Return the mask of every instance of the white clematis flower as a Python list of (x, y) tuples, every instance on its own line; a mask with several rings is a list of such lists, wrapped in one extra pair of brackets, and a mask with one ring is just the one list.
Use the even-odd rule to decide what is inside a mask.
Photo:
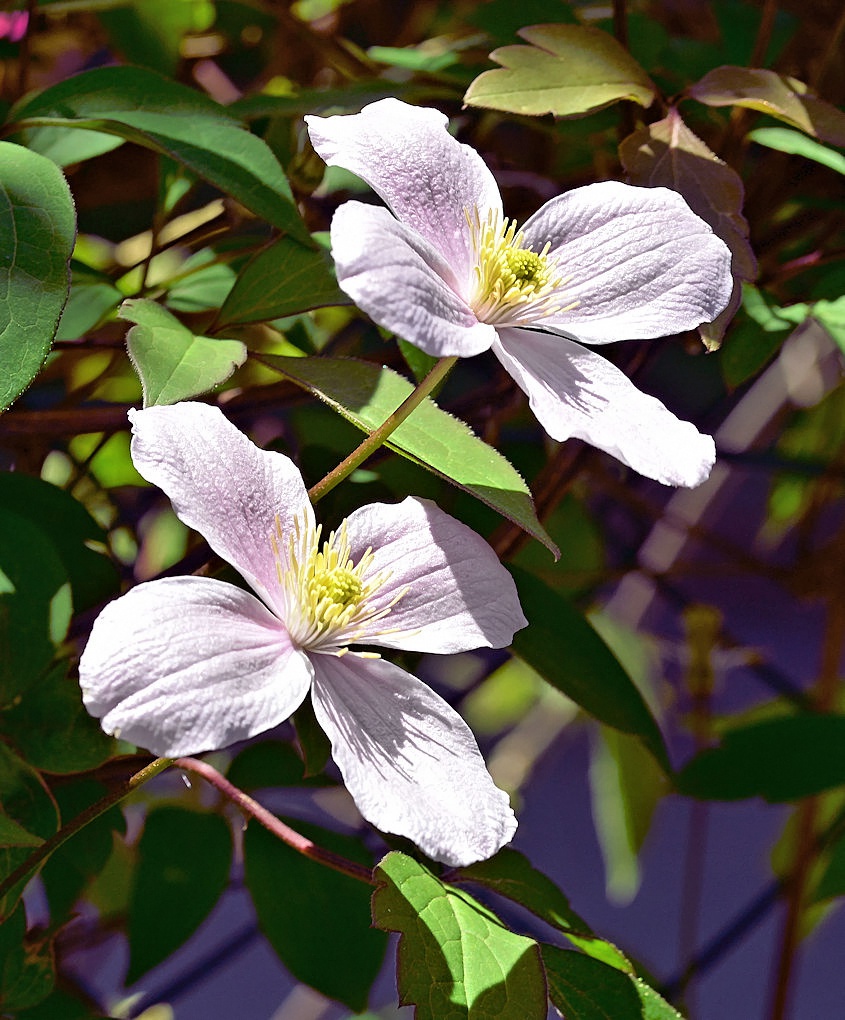
[(197, 402), (129, 412), (133, 424), (132, 459), (140, 474), (166, 491), (180, 520), (201, 533), (215, 552), (236, 567), (259, 597), (230, 584), (206, 577), (184, 576), (143, 583), (105, 607), (96, 621), (78, 668), (85, 706), (104, 728), (161, 756), (178, 757), (225, 746), (272, 728), (290, 716), (310, 692), (316, 718), (331, 740), (332, 754), (363, 816), (382, 830), (409, 837), (430, 857), (458, 867), (490, 856), (511, 839), (517, 825), (506, 794), (494, 786), (471, 732), (459, 715), (419, 679), (373, 654), (349, 649), (355, 643), (443, 653), (510, 644), (514, 631), (526, 625), (512, 579), (485, 540), (426, 500), (409, 498), (397, 505), (373, 504), (359, 508), (323, 543), (300, 474), (288, 457), (259, 449), (215, 408)]
[(353, 171), (373, 188), (391, 210), (351, 201), (337, 209), (331, 227), (332, 251), (341, 288), (378, 323), (434, 356), (472, 356), (490, 348), (526, 394), (539, 423), (558, 441), (575, 436), (606, 451), (643, 474), (667, 484), (693, 486), (706, 479), (716, 456), (713, 441), (670, 413), (659, 401), (641, 392), (606, 359), (580, 345), (667, 336), (711, 320), (727, 305), (732, 289), (729, 249), (674, 191), (605, 182), (579, 188), (550, 200), (519, 229), (503, 217), (501, 198), (493, 176), (477, 152), (448, 135), (445, 115), (388, 98), (367, 106), (357, 115), (305, 118), (315, 151), (328, 163)]

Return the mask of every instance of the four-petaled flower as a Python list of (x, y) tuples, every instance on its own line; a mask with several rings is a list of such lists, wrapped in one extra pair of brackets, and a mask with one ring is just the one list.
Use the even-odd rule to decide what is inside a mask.
[(706, 479), (716, 455), (712, 439), (670, 413), (659, 401), (641, 392), (607, 360), (573, 341), (594, 344), (671, 335), (711, 320), (726, 306), (732, 290), (729, 249), (675, 192), (664, 188), (636, 188), (616, 182), (594, 183), (551, 199), (519, 229), (503, 217), (500, 193), (493, 176), (477, 152), (448, 135), (445, 115), (387, 98), (366, 106), (359, 115), (305, 118), (314, 148), (327, 163), (353, 171), (373, 188), (391, 210), (351, 201), (338, 208), (331, 225), (331, 243), (340, 286), (372, 319), (434, 356), (472, 356), (490, 348), (525, 393), (538, 420), (555, 440), (578, 437), (610, 453), (642, 474), (668, 484), (694, 486)]
[(397, 505), (373, 504), (359, 508), (322, 543), (300, 473), (285, 455), (259, 449), (215, 408), (196, 402), (129, 412), (133, 425), (132, 458), (141, 475), (164, 490), (181, 520), (204, 536), (214, 551), (238, 569), (259, 598), (237, 586), (207, 577), (183, 576), (144, 582), (107, 606), (97, 618), (79, 666), (84, 703), (105, 729), (163, 756), (178, 757), (225, 746), (278, 725), (300, 706), (310, 689), (315, 716), (331, 740), (333, 757), (362, 815), (382, 830), (408, 837), (431, 857), (457, 867), (488, 857), (510, 840), (517, 826), (506, 794), (494, 786), (470, 730), (457, 713), (420, 680), (373, 653), (349, 648), (356, 644), (445, 653), (510, 644), (514, 631), (526, 625), (512, 579), (483, 539), (428, 501), (410, 498)]

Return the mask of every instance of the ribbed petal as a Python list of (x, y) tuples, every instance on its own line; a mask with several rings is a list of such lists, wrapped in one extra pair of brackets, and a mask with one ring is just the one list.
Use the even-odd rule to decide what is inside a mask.
[(232, 564), (271, 607), (276, 608), (277, 575), (271, 540), (277, 514), (284, 534), (290, 533), (295, 516), (303, 514), (313, 527), (313, 513), (299, 471), (290, 459), (279, 453), (260, 450), (214, 407), (193, 401), (129, 412), (133, 426), (132, 459), (140, 474), (167, 493), (180, 520), (203, 535), (215, 552)]
[(294, 648), (279, 621), (253, 595), (230, 584), (207, 578), (175, 577), (141, 584), (107, 606), (96, 620), (78, 669), (85, 706), (108, 733), (113, 733), (160, 756), (177, 757), (223, 747), (267, 730), (286, 719), (303, 701), (313, 675), (308, 658)]
[(452, 271), (441, 255), (426, 241), (383, 208), (348, 201), (334, 215), (331, 229), (332, 251), (340, 286), (373, 320), (434, 356), (472, 356), (489, 348), (495, 335), (493, 327), (479, 323), (471, 309), (457, 293)]
[(670, 485), (694, 487), (707, 478), (715, 460), (715, 447), (711, 437), (699, 433), (695, 426), (676, 417), (656, 399), (639, 391), (623, 373), (601, 356), (564, 338), (521, 329), (501, 329), (493, 351), (528, 397), (532, 410), (549, 435), (558, 440), (577, 437), (611, 454), (643, 475)]
[(521, 609), (513, 579), (484, 539), (427, 500), (409, 497), (399, 504), (370, 504), (353, 512), (347, 522), (352, 558), (357, 562), (367, 548), (373, 548), (374, 560), (367, 578), (385, 571), (389, 577), (371, 601), (374, 608), (386, 606), (399, 594), (404, 592), (386, 617), (365, 627), (357, 641), (397, 648), (449, 653), (486, 646), (503, 647), (511, 643), (514, 632), (528, 624)]
[(506, 794), (494, 785), (473, 736), (461, 717), (421, 681), (385, 660), (361, 658), (352, 653), (345, 656), (313, 655), (315, 677), (311, 694), (317, 719), (331, 740), (333, 756), (362, 815), (381, 830), (410, 838), (430, 857), (455, 867), (490, 857), (512, 838), (517, 825)]
[(550, 314), (537, 325), (559, 329), (579, 340), (590, 343), (661, 337), (688, 330), (715, 318), (728, 303), (732, 288), (729, 249), (674, 191), (663, 188), (638, 188), (615, 182), (604, 182), (576, 189), (549, 201), (524, 225), (526, 243), (539, 252), (547, 242), (565, 280), (560, 292), (560, 304), (575, 308)]
[(400, 219), (433, 245), (452, 266), (459, 279), (468, 280), (471, 271), (469, 233), (465, 216), (475, 208), (501, 210), (501, 200), (495, 180), (484, 162), (475, 150), (456, 141), (447, 131), (448, 119), (437, 110), (411, 106), (390, 97), (366, 106), (360, 114), (325, 118), (310, 116), (305, 117), (313, 147), (328, 165), (342, 166), (359, 176), (373, 188)]

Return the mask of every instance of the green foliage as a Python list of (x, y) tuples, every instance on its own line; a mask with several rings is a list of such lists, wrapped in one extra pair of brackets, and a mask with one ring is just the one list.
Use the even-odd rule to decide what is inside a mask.
[(0, 272), (0, 292), (3, 298), (0, 308), (0, 412), (9, 406), (32, 382), (49, 352), (69, 290), (69, 262), (75, 238), (75, 217), (73, 199), (63, 175), (53, 162), (21, 146), (0, 141), (0, 250), (4, 254)]
[(845, 156), (805, 135), (787, 128), (760, 128), (748, 133), (749, 140), (776, 150), (810, 159), (841, 174), (845, 174)]
[(52, 989), (55, 978), (52, 947), (46, 939), (28, 939), (26, 935), (26, 921), (23, 907), (19, 906), (8, 920), (0, 926), (0, 1009), (5, 1013), (36, 1005), (47, 997)]

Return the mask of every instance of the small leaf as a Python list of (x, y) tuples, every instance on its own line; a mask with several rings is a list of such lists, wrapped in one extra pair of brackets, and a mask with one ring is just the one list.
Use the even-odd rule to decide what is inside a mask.
[(845, 156), (805, 135), (787, 128), (772, 127), (753, 130), (747, 136), (749, 140), (776, 150), (810, 159), (841, 174), (845, 174)]
[(527, 572), (511, 566), (525, 614), (532, 626), (516, 634), (513, 643), (513, 650), (551, 684), (565, 694), (598, 720), (615, 729), (639, 737), (665, 771), (671, 771), (661, 732), (640, 692), (611, 650), (590, 624), (567, 599)]
[(175, 403), (206, 392), (225, 381), (247, 358), (247, 349), (241, 341), (196, 336), (168, 311), (156, 302), (148, 299), (134, 299), (123, 302), (119, 316), (136, 324), (127, 333), (127, 347), (130, 358), (142, 382), (145, 407)]
[(218, 324), (244, 323), (269, 320), (329, 305), (349, 304), (350, 300), (338, 287), (334, 276), (333, 261), (325, 250), (306, 248), (293, 239), (285, 237), (275, 242), (250, 261), (238, 277), (219, 314)]
[[(465, 423), (453, 417), (427, 398), (390, 437), (385, 445), (476, 497), (538, 539), (557, 556), (558, 550), (537, 518), (530, 491), (518, 473), (503, 456), (476, 436)], [(365, 432), (373, 432), (414, 390), (410, 383), (391, 369), (366, 362), (347, 359), (315, 358), (292, 358), (264, 355), (259, 359), (324, 401)]]
[(724, 66), (713, 69), (688, 89), (688, 94), (699, 102), (715, 107), (732, 105), (757, 110), (783, 121), (813, 137), (840, 147), (845, 146), (845, 114), (836, 107), (817, 97), (804, 82), (766, 69)]
[(275, 226), (310, 245), (312, 240), (298, 213), (282, 168), (264, 141), (248, 132), (227, 110), (203, 94), (141, 67), (111, 66), (83, 72), (24, 99), (11, 110), (9, 118), (19, 130), (35, 127), (60, 127), (92, 130), (118, 136), (169, 156)]
[(31, 833), (13, 819), (0, 812), (0, 847), (4, 848), (11, 847), (33, 847), (41, 845), (45, 840)]
[(403, 854), (392, 851), (380, 863), (375, 873), (378, 884), (372, 900), (373, 920), (380, 929), (400, 932), (397, 967), (400, 1004), (416, 1006), (417, 1020), (545, 1020), (547, 1012), (546, 987), (538, 946), (533, 940), (509, 931), (493, 913), (469, 896), (440, 882), (424, 865)]
[(774, 803), (793, 801), (845, 784), (845, 715), (825, 715), (808, 713), (766, 720), (731, 730), (724, 735), (721, 746), (703, 751), (690, 761), (676, 778), (678, 792), (701, 799), (734, 800), (757, 796)]
[(181, 946), (203, 922), (217, 902), (228, 884), (232, 855), (232, 839), (228, 823), (219, 815), (188, 810), (172, 805), (166, 805), (149, 812), (138, 846), (139, 860), (129, 906), (127, 925), (131, 960), (125, 982), (132, 984)]
[(0, 412), (8, 407), (33, 381), (50, 350), (69, 291), (70, 279), (69, 263), (75, 239), (76, 222), (73, 201), (63, 174), (53, 162), (16, 144), (0, 141), (0, 293), (4, 297), (0, 309)]
[[(327, 996), (339, 1000), (357, 1013), (366, 1007), (371, 987), (382, 965), (387, 944), (385, 936), (371, 927), (369, 909), (370, 886), (307, 858), (285, 844), (254, 821), (244, 833), (245, 880), (253, 899), (262, 931), (281, 960), (296, 978)], [(295, 828), (321, 846), (361, 863), (369, 864), (355, 840), (294, 821)]]
[(655, 87), (644, 70), (612, 36), (595, 28), (568, 24), (551, 24), (522, 28), (519, 33), (530, 45), (505, 46), (491, 52), (491, 59), (503, 66), (499, 69), (485, 71), (471, 84), (464, 98), (466, 104), (521, 114), (540, 115), (550, 113), (560, 117), (580, 116), (601, 109), (621, 100), (630, 100), (648, 108), (656, 97)]

